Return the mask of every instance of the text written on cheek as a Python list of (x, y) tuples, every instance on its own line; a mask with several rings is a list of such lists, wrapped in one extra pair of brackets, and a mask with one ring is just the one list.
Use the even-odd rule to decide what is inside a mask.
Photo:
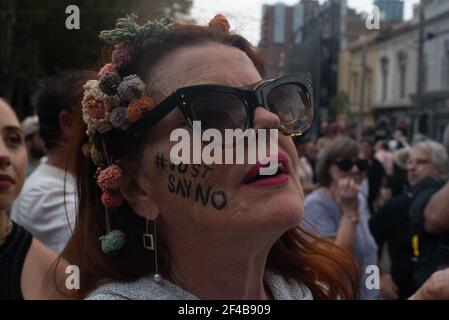
[[(227, 196), (225, 192), (220, 190), (215, 190), (210, 186), (206, 186), (200, 183), (194, 182), (188, 178), (198, 179), (199, 178), (205, 178), (207, 174), (213, 168), (203, 165), (194, 165), (180, 164), (178, 165), (170, 164), (170, 168), (173, 173), (168, 176), (168, 190), (172, 193), (188, 199), (192, 199), (196, 202), (201, 204), (204, 206), (210, 206), (217, 210), (220, 210), (226, 207), (227, 203)], [(174, 174), (177, 173), (183, 175), (183, 177), (178, 177)]]

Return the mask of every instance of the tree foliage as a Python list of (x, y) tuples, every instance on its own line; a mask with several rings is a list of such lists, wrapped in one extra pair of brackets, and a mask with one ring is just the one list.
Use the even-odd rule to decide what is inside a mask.
[[(114, 27), (116, 19), (132, 12), (138, 13), (140, 22), (152, 19), (169, 16), (182, 16), (189, 13), (193, 0), (42, 0), (0, 0), (0, 96), (6, 97), (22, 116), (30, 112), (31, 96), (38, 86), (40, 79), (64, 70), (75, 69), (96, 69), (101, 64), (100, 53), (104, 44), (98, 39), (99, 32)], [(66, 8), (70, 5), (77, 5), (80, 10), (80, 30), (70, 30), (66, 28)]]

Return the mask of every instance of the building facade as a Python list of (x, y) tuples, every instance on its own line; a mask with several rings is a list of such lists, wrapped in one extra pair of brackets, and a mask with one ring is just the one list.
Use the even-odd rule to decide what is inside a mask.
[[(449, 122), (449, 1), (433, 0), (427, 0), (424, 8), (425, 20), (423, 48), (424, 55), (423, 72), (422, 78), (418, 79), (419, 20), (416, 9), (413, 20), (384, 26), (377, 33), (368, 35), (363, 38), (349, 44), (347, 48), (339, 53), (338, 92), (345, 92), (349, 95), (351, 121), (357, 120), (359, 112), (363, 49), (365, 44), (367, 51), (364, 97), (364, 123), (368, 126), (372, 123), (380, 135), (390, 135), (399, 128), (407, 128), (411, 134), (414, 111), (418, 111), (418, 125), (420, 133), (438, 140), (442, 139), (444, 130)], [(416, 94), (419, 80), (422, 81), (423, 91), (422, 104), (418, 106)]]
[(376, 96), (376, 87), (378, 74), (377, 69), (377, 65), (379, 58), (379, 50), (377, 44), (379, 33), (371, 33), (349, 44), (347, 48), (339, 53), (338, 76), (338, 92), (347, 95), (349, 99), (349, 109), (342, 120), (349, 122), (353, 122), (358, 121), (358, 117), (361, 103), (361, 93), (363, 62), (364, 49), (366, 50), (363, 98), (363, 113), (362, 120), (366, 128), (374, 127), (375, 123), (373, 108)]
[(380, 12), (381, 12), (381, 16), (382, 20), (389, 21), (403, 21), (404, 15), (404, 4), (402, 0), (375, 0), (374, 5), (378, 7)]
[(263, 5), (261, 33), (261, 39), (258, 48), (259, 52), (264, 56), (266, 63), (266, 69), (267, 77), (275, 77), (283, 73), (285, 68), (285, 57), (286, 53), (293, 43), (301, 43), (303, 36), (302, 27), (311, 21), (318, 13), (319, 5), (318, 0), (304, 0), (293, 6), (288, 6), (282, 3), (278, 3), (274, 5)]
[(423, 74), (422, 79), (417, 79), (417, 73), (419, 37), (419, 21), (416, 10), (414, 19), (382, 32), (378, 42), (379, 50), (379, 60), (377, 66), (377, 85), (374, 112), (377, 125), (387, 127), (393, 130), (401, 124), (405, 124), (410, 130), (412, 126), (412, 113), (416, 110), (418, 81), (422, 81), (423, 91), (423, 97), (422, 104), (417, 106), (419, 133), (441, 141), (445, 127), (449, 122), (449, 1), (432, 0), (425, 2), (424, 13), (425, 19), (423, 49), (424, 53)]

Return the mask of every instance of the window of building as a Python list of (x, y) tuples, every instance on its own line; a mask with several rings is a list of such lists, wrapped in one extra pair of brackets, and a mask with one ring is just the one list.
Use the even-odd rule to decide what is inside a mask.
[(407, 68), (407, 55), (405, 52), (401, 51), (398, 55), (399, 75), (400, 79), (399, 80), (400, 89), (399, 87), (400, 97), (401, 99), (405, 98), (406, 94), (406, 82), (407, 76), (406, 78)]
[(357, 72), (351, 72), (351, 82), (350, 95), (351, 103), (353, 104), (357, 104), (358, 102), (358, 81), (359, 81)]
[(285, 40), (285, 16), (286, 6), (280, 3), (279, 3), (275, 5), (274, 22), (274, 43), (279, 44), (283, 44)]
[(442, 84), (443, 88), (448, 89), (449, 89), (449, 39), (445, 41), (444, 46), (445, 49), (443, 58), (442, 69)]

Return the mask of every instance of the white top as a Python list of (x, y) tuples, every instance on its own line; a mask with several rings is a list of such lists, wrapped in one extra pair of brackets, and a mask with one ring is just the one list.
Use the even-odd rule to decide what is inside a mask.
[(75, 179), (73, 175), (59, 168), (42, 162), (31, 175), (26, 180), (23, 188), (20, 194), (13, 204), (11, 211), (11, 216), (12, 220), (21, 225), (30, 232), (36, 238), (56, 252), (59, 253), (63, 250), (71, 235), (71, 231), (70, 226), (74, 227), (76, 210), (76, 192)]
[[(198, 300), (199, 298), (188, 292), (176, 285), (168, 281), (163, 279), (158, 284), (153, 280), (150, 274), (132, 282), (117, 282), (109, 283), (99, 287), (87, 296), (85, 300)], [(283, 277), (270, 271), (266, 271), (264, 278), (266, 284), (273, 295), (275, 300), (313, 300), (313, 296), (309, 288), (295, 280)]]

